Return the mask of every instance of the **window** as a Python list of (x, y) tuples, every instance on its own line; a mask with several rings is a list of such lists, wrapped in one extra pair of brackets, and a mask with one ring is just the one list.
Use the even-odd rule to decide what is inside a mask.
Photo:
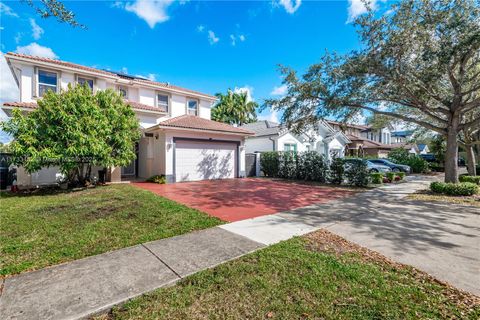
[(41, 97), (45, 94), (46, 91), (51, 90), (55, 92), (57, 92), (57, 73), (43, 70), (39, 70), (38, 73), (38, 96)]
[(306, 145), (306, 151), (311, 151), (311, 146), (310, 145)]
[(161, 111), (169, 113), (169, 96), (165, 94), (159, 93), (157, 95), (157, 106)]
[(196, 100), (188, 100), (187, 105), (187, 114), (192, 115), (198, 116), (198, 101)]
[(121, 86), (119, 86), (118, 89), (118, 91), (123, 98), (126, 99), (128, 98), (128, 91), (127, 87)]
[(94, 80), (92, 79), (82, 77), (78, 77), (77, 82), (78, 84), (83, 85), (84, 85), (86, 82), (92, 91), (93, 91)]
[(297, 151), (297, 145), (293, 143), (285, 143), (284, 146), (284, 151)]

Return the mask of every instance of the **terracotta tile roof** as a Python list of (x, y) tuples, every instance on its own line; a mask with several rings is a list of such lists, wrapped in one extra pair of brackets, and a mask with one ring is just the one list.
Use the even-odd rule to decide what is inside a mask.
[[(126, 101), (126, 103), (130, 105), (134, 110), (140, 110), (138, 111), (144, 110), (156, 112), (161, 113), (165, 113), (158, 108), (143, 104), (135, 102), (130, 101)], [(35, 102), (5, 102), (4, 101), (3, 106), (12, 107), (17, 107), (24, 108), (33, 109), (37, 108), (37, 103)]]
[(158, 126), (163, 127), (181, 128), (201, 130), (234, 133), (249, 135), (254, 135), (254, 132), (241, 128), (236, 127), (223, 123), (202, 118), (196, 116), (188, 115), (183, 115), (177, 117), (166, 120), (159, 123)]
[(389, 145), (381, 143), (365, 138), (359, 137), (355, 135), (351, 134), (347, 134), (347, 137), (352, 141), (361, 141), (363, 144), (363, 148), (366, 149), (392, 149), (396, 147), (393, 145)]
[[(85, 66), (69, 62), (53, 59), (48, 58), (29, 55), (21, 54), (13, 52), (9, 52), (5, 55), (10, 56), (17, 57), (31, 60), (41, 62), (50, 63), (65, 67), (106, 75), (111, 77), (120, 78), (125, 78), (112, 71), (108, 71)], [(165, 89), (171, 89), (193, 94), (200, 95), (213, 99), (216, 99), (216, 97), (211, 95), (188, 89), (181, 87), (175, 86), (168, 83), (159, 82), (141, 78), (134, 77), (132, 80), (139, 83), (150, 85)]]

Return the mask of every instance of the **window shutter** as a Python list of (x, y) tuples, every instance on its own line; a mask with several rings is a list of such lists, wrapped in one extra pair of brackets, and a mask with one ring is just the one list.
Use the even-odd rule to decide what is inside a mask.
[(37, 87), (38, 75), (38, 67), (34, 67), (34, 72), (32, 80), (32, 98), (37, 97), (38, 95), (37, 91), (38, 85)]

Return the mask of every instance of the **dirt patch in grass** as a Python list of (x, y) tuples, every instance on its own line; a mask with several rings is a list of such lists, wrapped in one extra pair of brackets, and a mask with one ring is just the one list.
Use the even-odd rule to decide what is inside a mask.
[(409, 195), (408, 198), (414, 200), (432, 202), (445, 202), (457, 204), (462, 205), (467, 205), (480, 207), (480, 194), (469, 196), (452, 196), (432, 193), (430, 190), (420, 190), (415, 193)]

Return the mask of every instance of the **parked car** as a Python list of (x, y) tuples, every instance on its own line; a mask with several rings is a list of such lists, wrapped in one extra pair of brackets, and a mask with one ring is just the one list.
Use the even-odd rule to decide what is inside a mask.
[[(421, 157), (426, 161), (430, 163), (437, 162), (438, 162), (434, 154), (421, 154), (420, 157)], [(458, 157), (458, 166), (464, 167), (465, 165), (466, 167), (466, 162), (464, 158), (460, 157)]]
[(397, 164), (389, 160), (385, 159), (372, 159), (367, 161), (374, 163), (375, 164), (384, 165), (388, 167), (394, 172), (400, 172), (411, 173), (411, 167), (407, 165), (405, 165)]
[[(372, 173), (377, 172), (385, 173), (386, 172), (390, 172), (391, 170), (388, 166), (376, 164), (371, 162), (368, 160), (366, 160), (368, 172)], [(364, 159), (356, 158), (346, 158), (348, 159), (344, 159), (344, 163), (345, 169), (347, 169), (349, 165), (357, 161), (364, 161)]]

